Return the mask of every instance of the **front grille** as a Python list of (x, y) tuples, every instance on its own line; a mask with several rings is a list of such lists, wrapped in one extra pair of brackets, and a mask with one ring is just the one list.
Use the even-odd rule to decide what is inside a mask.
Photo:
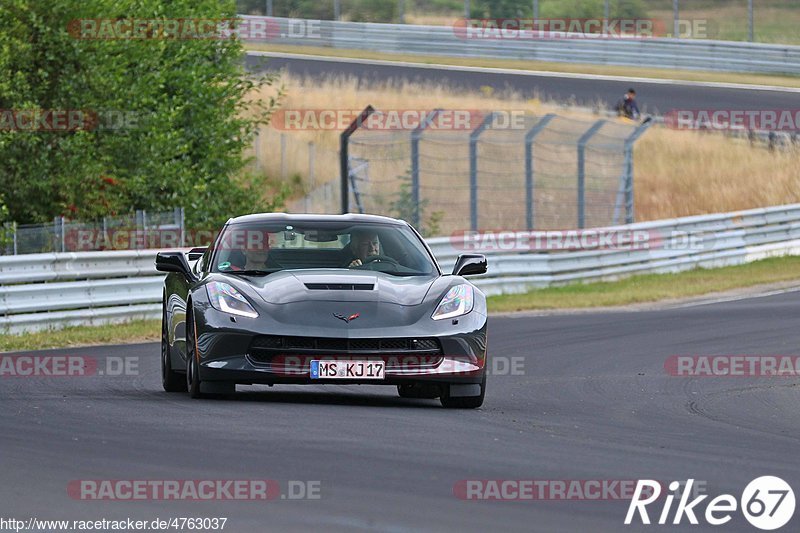
[(275, 356), (303, 355), (331, 355), (344, 356), (348, 355), (371, 356), (413, 355), (437, 356), (442, 355), (441, 343), (435, 338), (383, 338), (379, 339), (363, 338), (332, 338), (260, 335), (253, 338), (249, 350), (249, 355), (252, 360), (261, 363), (270, 363)]

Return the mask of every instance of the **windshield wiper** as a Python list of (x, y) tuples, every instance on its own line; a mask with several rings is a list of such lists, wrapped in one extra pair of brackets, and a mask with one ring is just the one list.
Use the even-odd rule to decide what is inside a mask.
[(252, 269), (250, 270), (240, 270), (220, 271), (221, 273), (230, 274), (250, 276), (265, 276), (271, 274), (280, 270), (281, 269), (262, 270)]

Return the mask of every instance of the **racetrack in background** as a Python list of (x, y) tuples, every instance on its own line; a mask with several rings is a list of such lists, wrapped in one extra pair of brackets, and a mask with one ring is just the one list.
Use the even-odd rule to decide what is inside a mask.
[(538, 95), (541, 99), (579, 106), (593, 106), (597, 102), (604, 102), (609, 109), (631, 86), (637, 90), (637, 99), (643, 113), (664, 114), (673, 109), (734, 110), (752, 110), (797, 109), (800, 104), (800, 89), (761, 90), (757, 88), (725, 87), (684, 82), (671, 82), (667, 80), (637, 81), (605, 79), (591, 75), (557, 74), (553, 75), (522, 71), (485, 72), (480, 69), (467, 69), (456, 67), (438, 68), (434, 66), (394, 64), (379, 61), (291, 56), (290, 54), (278, 54), (268, 57), (269, 52), (257, 53), (249, 52), (246, 58), (246, 67), (252, 71), (277, 71), (282, 69), (299, 76), (319, 77), (336, 76), (352, 76), (365, 81), (382, 82), (397, 79), (444, 84), (463, 90), (477, 91), (486, 86), (498, 91), (508, 88), (530, 98)]

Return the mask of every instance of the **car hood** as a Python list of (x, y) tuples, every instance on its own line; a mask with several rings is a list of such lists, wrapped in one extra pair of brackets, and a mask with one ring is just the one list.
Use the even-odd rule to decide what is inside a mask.
[(371, 302), (413, 306), (421, 304), (437, 276), (408, 276), (402, 277), (370, 271), (334, 270), (287, 270), (278, 272), (262, 278), (258, 277), (249, 278), (251, 287), (266, 302), (272, 304), (284, 304), (300, 302)]

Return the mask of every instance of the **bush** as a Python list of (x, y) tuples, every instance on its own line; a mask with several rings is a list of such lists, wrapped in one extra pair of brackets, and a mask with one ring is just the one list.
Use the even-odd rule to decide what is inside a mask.
[(256, 209), (254, 196), (232, 179), (244, 170), (243, 150), (250, 145), (256, 124), (266, 122), (277, 101), (253, 105), (245, 103), (244, 96), (259, 85), (275, 83), (273, 78), (251, 79), (244, 74), (241, 43), (234, 40), (199, 39), (151, 40), (104, 39), (76, 39), (68, 33), (68, 22), (79, 19), (231, 18), (235, 13), (235, 2), (214, 0), (62, 0), (54, 3), (35, 0), (3, 0), (0, 7), (0, 65), (0, 109), (112, 110), (134, 120), (123, 129), (83, 129), (68, 132), (0, 131), (0, 183), (11, 218), (20, 222), (44, 222), (61, 215), (84, 220), (135, 209), (164, 210), (183, 205), (190, 225), (216, 224), (232, 213)]

